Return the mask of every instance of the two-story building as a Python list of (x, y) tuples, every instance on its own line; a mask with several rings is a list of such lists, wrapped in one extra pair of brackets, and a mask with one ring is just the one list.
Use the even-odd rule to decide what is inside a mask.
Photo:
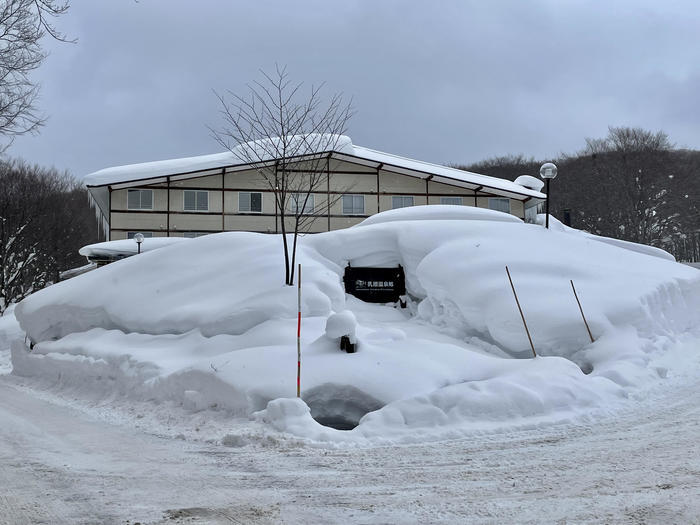
[[(191, 237), (222, 231), (247, 231), (273, 233), (280, 232), (279, 212), (274, 196), (274, 189), (260, 173), (260, 163), (252, 163), (233, 152), (107, 168), (86, 176), (84, 181), (107, 240), (128, 239), (139, 231), (148, 237), (168, 236)], [(316, 216), (306, 231), (319, 232), (349, 227), (378, 212), (400, 207), (430, 204), (444, 204), (481, 207), (506, 212), (527, 220), (535, 218), (537, 207), (546, 197), (539, 185), (527, 182), (522, 184), (440, 165), (415, 160), (354, 145), (348, 137), (343, 136), (330, 151), (313, 151), (314, 158), (324, 157), (325, 166), (324, 183), (315, 186), (304, 211)], [(303, 172), (306, 156), (301, 155), (286, 163), (286, 170)], [(267, 159), (272, 164), (279, 159)]]

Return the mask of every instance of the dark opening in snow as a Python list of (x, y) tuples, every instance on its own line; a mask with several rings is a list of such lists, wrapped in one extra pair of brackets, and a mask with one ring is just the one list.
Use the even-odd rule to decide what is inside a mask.
[(366, 414), (382, 407), (383, 403), (353, 386), (333, 383), (326, 383), (304, 393), (303, 398), (311, 410), (311, 415), (319, 424), (339, 430), (350, 430), (356, 427), (362, 417)]
[(351, 430), (357, 426), (360, 420), (348, 419), (341, 416), (336, 416), (324, 417), (318, 416), (314, 418), (319, 424), (332, 428), (339, 430)]
[(587, 375), (591, 373), (593, 370), (593, 366), (592, 364), (587, 362), (582, 362), (584, 363), (579, 363), (579, 367), (583, 373)]

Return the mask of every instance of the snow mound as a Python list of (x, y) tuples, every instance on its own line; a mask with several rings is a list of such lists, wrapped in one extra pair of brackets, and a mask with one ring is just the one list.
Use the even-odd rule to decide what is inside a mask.
[(529, 175), (521, 175), (515, 179), (514, 183), (522, 186), (526, 188), (532, 189), (536, 191), (541, 191), (545, 183), (541, 180)]
[[(14, 313), (34, 345), (31, 352), (20, 339), (12, 347), (13, 372), (81, 395), (175, 402), (190, 411), (217, 410), (261, 420), (281, 432), (323, 443), (383, 444), (443, 439), (492, 429), (566, 421), (616, 409), (639, 392), (696, 363), (700, 345), (661, 366), (657, 362), (672, 351), (682, 338), (699, 337), (700, 275), (694, 268), (599, 241), (593, 236), (559, 227), (546, 230), (496, 212), (445, 206), (429, 212), (416, 207), (378, 215), (374, 224), (300, 238), (297, 259), (303, 264), (301, 399), (289, 399), (296, 391), (297, 288), (283, 285), (284, 269), (280, 236), (245, 233), (227, 233), (202, 237), (125, 259), (36, 293), (18, 304)], [(348, 263), (354, 266), (403, 266), (406, 276), (408, 309), (368, 304), (344, 294), (341, 276)], [(505, 270), (508, 266), (539, 357), (533, 358)], [(351, 354), (340, 351), (336, 338), (351, 331), (363, 351)], [(573, 281), (596, 342), (591, 343), (572, 290)], [(476, 212), (467, 221), (461, 210)]]
[[(206, 336), (242, 333), (270, 318), (296, 315), (296, 290), (283, 284), (284, 264), (280, 255), (280, 241), (278, 237), (251, 233), (224, 233), (200, 237), (118, 261), (73, 279), (51, 286), (18, 305), (17, 312), (22, 328), (33, 342), (60, 338), (69, 334), (89, 330), (96, 327), (148, 334), (182, 334), (197, 328)], [(329, 315), (335, 305), (342, 305), (344, 294), (336, 273), (310, 255), (308, 248), (301, 246), (297, 258), (309, 272), (305, 284), (302, 309), (305, 315)]]
[(359, 227), (390, 222), (402, 221), (449, 220), (477, 220), (507, 222), (523, 222), (522, 220), (510, 214), (487, 209), (479, 208), (468, 206), (446, 205), (421, 205), (390, 210), (374, 215), (364, 220), (353, 227)]
[(356, 343), (356, 331), (357, 321), (354, 314), (348, 310), (344, 310), (344, 311), (332, 314), (327, 320), (325, 330), (326, 336), (332, 339), (337, 339), (347, 335), (352, 343)]

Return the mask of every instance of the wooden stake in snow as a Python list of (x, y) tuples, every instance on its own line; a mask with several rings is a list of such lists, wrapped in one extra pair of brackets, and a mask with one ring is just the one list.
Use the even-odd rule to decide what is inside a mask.
[(297, 397), (300, 398), (300, 380), (301, 358), (300, 332), (301, 330), (301, 275), (302, 277), (301, 268), (301, 264), (299, 264), (297, 277), (298, 283), (298, 316), (297, 339), (297, 358), (298, 356), (297, 365)]
[(591, 343), (595, 342), (595, 341), (588, 324), (583, 311), (582, 306), (579, 299), (574, 285), (573, 280), (570, 280), (571, 286), (579, 308), (581, 314), (590, 339)]
[(531, 338), (529, 330), (525, 320), (525, 318), (520, 304), (518, 298), (508, 267), (509, 266), (505, 266), (506, 270), (510, 283), (516, 302), (518, 308), (520, 313), (521, 318), (523, 322), (527, 335), (534, 357), (537, 357), (532, 339)]

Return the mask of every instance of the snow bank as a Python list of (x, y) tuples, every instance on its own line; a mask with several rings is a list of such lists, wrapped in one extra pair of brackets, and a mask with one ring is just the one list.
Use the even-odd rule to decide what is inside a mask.
[[(585, 231), (579, 230), (566, 226), (557, 219), (550, 215), (550, 219), (549, 223), (550, 229), (561, 231), (573, 234), (577, 234), (587, 238), (615, 246), (621, 248), (672, 261), (675, 261), (675, 257), (671, 254), (662, 249), (655, 247), (631, 242), (592, 234)], [(538, 224), (542, 226), (545, 224), (545, 215), (539, 214), (537, 220)]]
[(0, 375), (9, 373), (12, 369), (10, 358), (10, 345), (13, 340), (23, 339), (24, 335), (19, 326), (14, 314), (15, 305), (13, 304), (8, 307), (0, 318)]
[[(303, 264), (302, 400), (292, 399), (296, 386), (296, 287), (283, 286), (284, 267), (279, 236), (231, 232), (202, 237), (120, 261), (36, 293), (19, 304), (14, 313), (35, 345), (31, 354), (20, 340), (13, 345), (14, 372), (83, 395), (168, 400), (194, 411), (212, 408), (258, 419), (278, 430), (318, 442), (374, 444), (442, 439), (494, 428), (565, 421), (616, 408), (631, 395), (672, 375), (692, 361), (679, 359), (661, 367), (657, 363), (686, 334), (699, 334), (700, 275), (695, 269), (661, 258), (607, 244), (587, 235), (561, 228), (549, 229), (466, 208), (437, 206), (434, 212), (417, 207), (382, 214), (359, 227), (301, 238), (298, 259)], [(410, 308), (366, 304), (343, 293), (341, 275), (346, 264), (404, 266)], [(505, 270), (508, 264), (539, 358), (533, 359)], [(354, 355), (339, 350), (336, 338), (352, 331), (360, 347)], [(573, 279), (596, 342), (590, 342), (569, 282)]]

